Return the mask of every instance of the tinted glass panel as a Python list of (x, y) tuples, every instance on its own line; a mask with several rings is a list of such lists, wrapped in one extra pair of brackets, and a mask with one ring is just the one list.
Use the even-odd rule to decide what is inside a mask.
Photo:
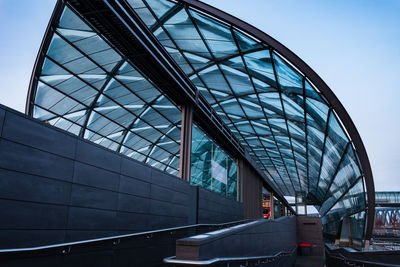
[(235, 161), (203, 132), (199, 127), (193, 124), (192, 133), (192, 143), (191, 166), (191, 185), (198, 185), (219, 193), (230, 198), (237, 199), (237, 166)]

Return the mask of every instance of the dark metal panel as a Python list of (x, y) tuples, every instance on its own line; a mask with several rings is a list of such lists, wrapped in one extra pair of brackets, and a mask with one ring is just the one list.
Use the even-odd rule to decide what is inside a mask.
[(92, 208), (99, 209), (116, 210), (118, 201), (118, 193), (108, 190), (101, 189), (83, 185), (76, 184), (72, 184), (70, 205), (74, 206)]
[[(56, 243), (61, 243), (66, 241), (65, 239), (66, 231), (63, 229), (57, 229), (53, 230), (47, 229), (8, 229), (4, 231), (0, 231), (0, 249), (18, 248), (22, 248), (35, 246), (48, 245)], [(28, 265), (33, 266), (31, 258), (19, 265), (13, 265), (16, 266), (24, 266)], [(13, 266), (9, 264), (0, 261), (2, 266)], [(50, 264), (49, 266), (58, 266), (56, 265)], [(43, 263), (38, 266), (45, 266)]]
[(0, 167), (6, 169), (18, 171), (30, 174), (63, 180), (68, 181), (72, 181), (73, 171), (73, 161), (69, 159), (62, 157), (30, 147), (24, 144), (20, 144), (3, 139), (0, 141)]
[(75, 230), (84, 229), (89, 229), (93, 231), (100, 230), (115, 230), (116, 222), (116, 211), (104, 210), (90, 208), (76, 207), (71, 206), (69, 209), (69, 213), (68, 220), (67, 229)]
[(142, 197), (150, 197), (150, 181), (148, 182), (144, 182), (140, 180), (126, 176), (122, 175), (120, 175), (120, 182), (118, 191), (122, 193), (125, 193), (131, 195)]
[(53, 229), (63, 229), (67, 216), (68, 207), (66, 206), (42, 203), (28, 202), (16, 200), (8, 200), (0, 199), (1, 213), (0, 228), (2, 231), (10, 229), (44, 229), (48, 230)]
[[(2, 137), (9, 140), (23, 144), (28, 144), (32, 147), (68, 158), (73, 159), (75, 154), (76, 144), (76, 137), (67, 135), (59, 131), (55, 131), (53, 127), (44, 126), (45, 123), (34, 120), (28, 120), (19, 114), (11, 111), (7, 111), (7, 115), (4, 124)], [(24, 124), (24, 128), (20, 126)], [(60, 142), (61, 138), (63, 142)]]
[(239, 167), (240, 174), (244, 181), (247, 181), (242, 184), (243, 189), (243, 193), (242, 197), (244, 209), (244, 219), (258, 219), (262, 217), (262, 180), (252, 168), (247, 165), (243, 160), (240, 160)]
[(111, 171), (120, 172), (121, 167), (121, 156), (108, 150), (104, 150), (101, 146), (93, 144), (89, 141), (78, 140), (76, 151), (76, 160), (101, 168)]
[[(120, 182), (120, 176), (118, 173), (112, 172), (102, 169), (86, 164), (76, 161), (75, 160), (74, 167), (74, 173), (73, 182), (75, 183), (82, 184), (99, 188), (111, 190), (115, 191), (119, 190), (118, 186)], [(121, 180), (124, 176), (121, 176)]]
[(125, 157), (122, 157), (121, 166), (121, 174), (124, 175), (137, 179), (147, 182), (151, 182), (151, 168), (148, 168), (148, 165), (145, 164)]
[[(25, 173), (9, 170), (0, 169), (0, 199), (11, 199), (32, 202), (54, 204), (64, 204), (69, 202), (71, 187), (69, 182), (46, 178), (34, 175), (30, 175)], [(6, 218), (3, 218), (4, 221)]]

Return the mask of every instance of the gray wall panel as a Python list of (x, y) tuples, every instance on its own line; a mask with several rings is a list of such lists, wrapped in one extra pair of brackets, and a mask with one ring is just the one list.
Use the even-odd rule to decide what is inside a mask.
[(153, 184), (151, 186), (151, 198), (157, 200), (161, 200), (161, 201), (173, 203), (177, 204), (181, 204), (187, 203), (188, 199), (186, 194), (170, 189)]
[(192, 187), (189, 183), (181, 179), (173, 179), (172, 184), (172, 188), (173, 190), (181, 192), (189, 195), (190, 193), (191, 195), (190, 191)]
[(174, 204), (163, 201), (162, 201), (151, 199), (151, 202), (150, 213), (160, 215), (167, 216), (184, 217), (185, 215), (186, 207), (182, 205)]
[(129, 212), (118, 211), (117, 214), (117, 229), (120, 231), (126, 231), (124, 230), (130, 231), (130, 233), (134, 232), (143, 231), (147, 229), (148, 229), (149, 223), (149, 216), (151, 215), (144, 214), (140, 214)]
[(39, 246), (45, 244), (60, 243), (64, 242), (65, 238), (65, 230), (55, 230), (47, 229), (43, 230), (31, 229), (20, 229), (16, 230), (14, 229), (10, 229), (6, 231), (0, 231), (0, 249), (21, 248), (35, 246)]
[(131, 212), (140, 213), (148, 213), (150, 209), (150, 201), (152, 201), (148, 198), (139, 197), (125, 194), (119, 194), (118, 199), (118, 210), (121, 211)]
[(69, 159), (52, 154), (30, 147), (9, 141), (3, 138), (0, 143), (0, 168), (2, 168), (24, 172), (31, 174), (70, 181), (72, 180), (73, 166), (73, 161)]
[(132, 195), (144, 197), (150, 197), (150, 183), (141, 181), (134, 178), (131, 178), (127, 176), (121, 175), (120, 179), (119, 192), (120, 192)]
[(150, 168), (146, 165), (142, 163), (123, 157), (122, 156), (121, 167), (121, 174), (135, 178), (148, 182), (150, 182), (151, 172), (152, 169)]
[(51, 179), (33, 175), (30, 175), (18, 172), (0, 169), (0, 198), (39, 202), (57, 204), (64, 204), (68, 203), (70, 198), (71, 184), (67, 182)]
[(71, 194), (71, 200), (70, 205), (75, 206), (93, 208), (113, 210), (116, 210), (117, 206), (118, 198), (118, 193), (106, 190), (91, 187), (83, 185), (73, 184)]
[(237, 202), (233, 200), (225, 198), (224, 196), (220, 195), (203, 188), (199, 187), (198, 205), (199, 211), (198, 219), (198, 223), (219, 223), (229, 221), (233, 221), (243, 219), (243, 208), (242, 203)]
[(63, 229), (66, 221), (68, 208), (66, 206), (46, 204), (41, 204), (30, 202), (26, 202), (0, 199), (0, 205), (2, 214), (0, 222), (0, 229), (27, 229)]
[(88, 141), (79, 139), (77, 144), (76, 153), (76, 160), (92, 165), (97, 167), (106, 169), (111, 171), (120, 172), (121, 159), (120, 155), (117, 154), (109, 150), (103, 148), (95, 144)]
[(164, 187), (171, 188), (173, 187), (173, 179), (179, 179), (173, 176), (156, 169), (151, 169), (151, 183), (154, 184)]
[(74, 207), (70, 207), (69, 212), (68, 224), (67, 228), (74, 230), (80, 229), (89, 231), (90, 230), (115, 230), (116, 218), (116, 211), (112, 211), (95, 209), (88, 208)]
[(79, 162), (75, 162), (73, 182), (76, 183), (83, 184), (100, 188), (116, 191), (118, 190), (119, 180), (119, 174), (117, 173), (98, 168), (84, 163)]
[(67, 157), (68, 158), (74, 158), (76, 143), (76, 138), (59, 130), (55, 130), (51, 127), (47, 127), (41, 122), (32, 120), (28, 120), (16, 113), (8, 111), (7, 116), (4, 122), (3, 131), (3, 137), (18, 143), (27, 144), (35, 148), (55, 154)]

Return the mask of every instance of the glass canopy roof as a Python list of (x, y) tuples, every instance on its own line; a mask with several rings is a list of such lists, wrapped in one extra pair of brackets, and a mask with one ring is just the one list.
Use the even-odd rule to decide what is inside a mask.
[(113, 150), (173, 174), (177, 175), (179, 167), (180, 135), (181, 111), (171, 101), (120, 54), (100, 35), (69, 8), (65, 7), (53, 36), (44, 60), (37, 88), (33, 113), (34, 117)]
[[(335, 234), (338, 221), (344, 214), (353, 216), (355, 221), (365, 223), (366, 198), (363, 172), (353, 143), (332, 106), (320, 90), (313, 85), (310, 79), (267, 43), (245, 33), (235, 25), (219, 18), (211, 12), (203, 13), (183, 0), (179, 2), (168, 0), (124, 0), (155, 36), (160, 44), (190, 80), (257, 164), (268, 180), (282, 196), (295, 196), (297, 191), (303, 193), (309, 202), (315, 204), (323, 218), (325, 231)], [(48, 34), (51, 38), (50, 46), (41, 51), (42, 63), (38, 65), (37, 83), (31, 88), (34, 96), (32, 116), (103, 146), (176, 175), (179, 171), (181, 111), (160, 88), (147, 78), (120, 52), (79, 14), (70, 8), (67, 1), (61, 16)]]
[[(185, 5), (166, 0), (128, 0), (131, 6), (201, 93), (208, 101), (241, 143), (253, 157), (268, 178), (279, 190), (282, 195), (294, 196), (296, 191), (304, 192), (319, 208), (322, 215), (339, 207), (352, 209), (356, 211), (363, 210), (365, 206), (362, 174), (353, 145), (336, 114), (319, 90), (312, 85), (304, 74), (297, 70), (284, 58), (266, 44), (242, 32), (232, 25)], [(362, 200), (358, 198), (357, 192), (362, 192)]]

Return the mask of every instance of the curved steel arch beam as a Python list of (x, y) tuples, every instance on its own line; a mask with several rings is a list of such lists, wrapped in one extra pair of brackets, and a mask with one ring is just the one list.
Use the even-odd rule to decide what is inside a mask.
[(286, 47), (282, 44), (267, 34), (247, 23), (214, 7), (196, 0), (178, 0), (180, 2), (212, 16), (233, 26), (266, 44), (276, 51), (286, 59), (305, 75), (312, 84), (323, 94), (342, 122), (354, 145), (360, 162), (365, 181), (367, 192), (368, 202), (367, 206), (368, 210), (367, 226), (366, 231), (366, 239), (370, 239), (372, 234), (375, 212), (375, 192), (372, 172), (368, 156), (366, 150), (359, 133), (354, 123), (342, 104), (333, 92), (317, 73), (300, 58)]

